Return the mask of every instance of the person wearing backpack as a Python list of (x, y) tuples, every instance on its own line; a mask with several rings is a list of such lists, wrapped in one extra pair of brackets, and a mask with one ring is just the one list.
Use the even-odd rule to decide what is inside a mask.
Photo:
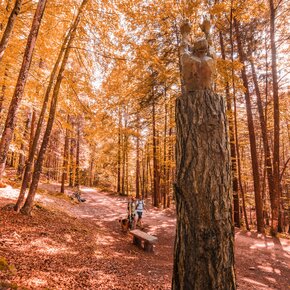
[(137, 199), (136, 202), (136, 207), (137, 219), (138, 217), (137, 222), (137, 226), (138, 224), (141, 228), (142, 226), (142, 218), (143, 212), (145, 209), (145, 203), (142, 197), (141, 199)]

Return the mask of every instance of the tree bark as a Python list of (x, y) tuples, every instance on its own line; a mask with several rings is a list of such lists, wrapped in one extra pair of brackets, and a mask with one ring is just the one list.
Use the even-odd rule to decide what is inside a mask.
[(78, 189), (79, 191), (80, 183), (80, 119), (78, 116), (77, 122), (78, 120), (77, 129), (77, 136), (76, 153), (76, 172), (75, 185)]
[(19, 161), (17, 171), (17, 175), (21, 177), (23, 173), (23, 171), (25, 164), (25, 153), (26, 147), (25, 142), (27, 142), (28, 136), (29, 134), (28, 129), (29, 131), (29, 127), (31, 120), (31, 115), (30, 112), (25, 123), (25, 127), (23, 135), (23, 139), (21, 145), (19, 157)]
[(75, 143), (76, 143), (74, 138), (71, 132), (70, 141), (70, 146), (69, 169), (69, 186), (72, 187), (73, 187), (75, 182), (74, 183), (75, 177), (75, 160), (74, 156), (75, 148)]
[(137, 114), (137, 129), (136, 146), (136, 178), (135, 182), (136, 186), (136, 198), (140, 199), (140, 118), (138, 112)]
[[(65, 139), (64, 149), (63, 156), (63, 165), (62, 172), (61, 187), (61, 191), (59, 192), (64, 193), (65, 191), (65, 183), (67, 179), (68, 171), (68, 166), (69, 148), (69, 130), (70, 129), (66, 128)], [(67, 117), (67, 124), (69, 124), (69, 114)]]
[(24, 205), (21, 210), (21, 212), (27, 215), (31, 213), (35, 196), (39, 181), (43, 162), (45, 153), (47, 148), (51, 133), (55, 117), (59, 92), (61, 84), (63, 78), (63, 74), (68, 60), (71, 49), (71, 46), (75, 37), (77, 28), (81, 18), (84, 9), (88, 1), (89, 0), (83, 0), (78, 12), (78, 14), (74, 22), (70, 31), (70, 35), (67, 46), (65, 50), (63, 58), (57, 78), (52, 95), (49, 116), (41, 147), (39, 151), (37, 159), (35, 165), (31, 184), (27, 198)]
[(89, 178), (89, 185), (90, 187), (94, 186), (94, 166), (95, 156), (95, 152), (92, 152), (91, 155), (90, 165)]
[(3, 105), (5, 97), (6, 89), (6, 79), (8, 75), (8, 74), (7, 70), (8, 72), (7, 65), (4, 72), (4, 75), (2, 87), (0, 97), (0, 115), (3, 109)]
[(222, 98), (209, 90), (184, 94), (176, 100), (176, 177), (175, 192), (177, 211), (177, 228), (176, 232), (174, 265), (172, 289), (236, 289), (235, 285), (233, 244), (234, 232), (231, 222), (232, 221), (231, 204), (232, 200), (230, 187), (231, 181), (231, 175), (228, 137), (224, 102)]
[(277, 70), (277, 52), (275, 38), (276, 26), (275, 22), (276, 16), (276, 9), (274, 6), (274, 0), (269, 0), (270, 10), (270, 35), (272, 68), (273, 90), (274, 112), (274, 138), (273, 161), (273, 169), (274, 191), (272, 213), (272, 233), (275, 235), (279, 229), (280, 233), (282, 230), (280, 227), (278, 230), (278, 225), (280, 202), (280, 187), (280, 157), (280, 123), (279, 100), (279, 92)]
[(122, 116), (120, 106), (118, 110), (119, 115), (118, 118), (119, 118), (118, 123), (118, 144), (117, 161), (117, 193), (120, 194), (121, 192), (121, 132), (122, 120)]
[(172, 101), (170, 101), (169, 112), (169, 128), (168, 137), (169, 141), (168, 156), (168, 161), (169, 165), (168, 168), (167, 177), (168, 183), (171, 179), (171, 183), (169, 183), (168, 188), (169, 194), (167, 200), (167, 206), (169, 209), (172, 196), (173, 198), (172, 189), (172, 183), (176, 182), (175, 181), (174, 179), (175, 177), (175, 173), (174, 171), (175, 169), (173, 165), (174, 163), (174, 150), (173, 131), (173, 127), (175, 126), (173, 109), (174, 105)]
[(20, 12), (23, 0), (16, 0), (13, 10), (12, 10), (10, 15), (4, 32), (1, 39), (0, 44), (0, 64), (4, 54), (4, 53), (8, 45), (9, 40), (13, 30), (15, 22), (17, 17)]
[(165, 106), (164, 111), (165, 109), (164, 128), (163, 147), (163, 197), (163, 208), (166, 208), (167, 206), (168, 186), (168, 182), (169, 182), (167, 173), (169, 170), (168, 171), (167, 158), (167, 131), (168, 123), (167, 119), (168, 111), (168, 107), (166, 95), (166, 87), (164, 92), (165, 98)]
[(153, 205), (156, 207), (160, 206), (159, 205), (159, 196), (160, 192), (159, 179), (159, 169), (157, 155), (157, 142), (156, 125), (156, 121), (155, 102), (154, 97), (153, 95), (152, 112), (152, 129), (153, 137), (152, 135), (153, 141)]
[(13, 96), (11, 101), (6, 120), (5, 125), (0, 144), (0, 179), (1, 181), (5, 168), (5, 164), (9, 148), (14, 130), (15, 124), (16, 118), (15, 120), (16, 113), (22, 98), (30, 67), (35, 46), (36, 41), (42, 18), (45, 8), (46, 4), (46, 0), (39, 0), (37, 7), (32, 24), (26, 47), (22, 64)]

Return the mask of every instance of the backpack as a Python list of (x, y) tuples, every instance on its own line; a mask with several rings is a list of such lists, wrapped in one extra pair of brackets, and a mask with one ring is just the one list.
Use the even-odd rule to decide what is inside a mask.
[(143, 201), (138, 200), (136, 207), (137, 211), (139, 208), (140, 203), (142, 205), (142, 209), (141, 207), (142, 211), (144, 206), (144, 201), (142, 200)]

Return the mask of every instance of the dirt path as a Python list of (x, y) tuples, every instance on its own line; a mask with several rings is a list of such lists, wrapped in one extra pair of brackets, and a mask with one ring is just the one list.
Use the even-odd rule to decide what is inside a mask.
[[(237, 278), (239, 289), (290, 289), (290, 244), (289, 240), (281, 239), (274, 239), (271, 237), (267, 237), (253, 233), (249, 233), (237, 230), (235, 240)], [(73, 208), (72, 212), (79, 217), (92, 219), (102, 227), (109, 229), (114, 229), (114, 233), (119, 234), (119, 228), (115, 221), (126, 213), (126, 199), (105, 195), (92, 189), (87, 188), (83, 188), (83, 195), (88, 201)], [(175, 217), (172, 211), (165, 211), (161, 212), (152, 208), (149, 212), (145, 212), (144, 217), (144, 222), (146, 227), (146, 231), (158, 237), (159, 241), (155, 251), (156, 260), (166, 261), (166, 263), (171, 265), (171, 260), (173, 249), (173, 244), (175, 229)], [(169, 288), (170, 278), (166, 287)], [(169, 270), (168, 275), (172, 275)]]
[(132, 237), (128, 234), (122, 232), (118, 220), (123, 217), (126, 217), (127, 209), (127, 199), (123, 197), (119, 197), (92, 189), (83, 187), (82, 190), (82, 195), (87, 201), (73, 206), (53, 205), (75, 217), (80, 218), (89, 223), (93, 222), (102, 230), (102, 234), (97, 239), (97, 244), (102, 247), (102, 251), (105, 251), (107, 256), (111, 256), (115, 263), (121, 265), (118, 270), (121, 277), (126, 276), (129, 281), (134, 281), (136, 289), (140, 289), (141, 285), (147, 289), (171, 289), (171, 278), (173, 251), (175, 228), (175, 214), (174, 210), (160, 211), (151, 207), (147, 206), (149, 210), (144, 212), (143, 225), (146, 232), (158, 237), (158, 242), (153, 254), (146, 253), (132, 245)]
[[(47, 282), (52, 289), (170, 289), (175, 228), (175, 214), (173, 210), (160, 211), (150, 207), (148, 211), (144, 213), (144, 221), (145, 231), (157, 236), (158, 240), (154, 254), (146, 253), (133, 245), (130, 235), (122, 233), (118, 221), (119, 217), (125, 217), (127, 204), (125, 198), (114, 196), (88, 188), (82, 188), (82, 195), (87, 201), (79, 204), (72, 204), (67, 201), (46, 195), (38, 195), (37, 200), (48, 207), (53, 208), (61, 212), (65, 212), (77, 222), (86, 225), (87, 229), (81, 235), (73, 239), (79, 239), (74, 250), (83, 250), (82, 257), (73, 256), (75, 267), (74, 271), (79, 271), (73, 274), (70, 263), (65, 269), (66, 259), (72, 259), (72, 254), (61, 257), (54, 257), (56, 263), (62, 264), (70, 282), (71, 288), (55, 274), (55, 282)], [(290, 241), (285, 239), (275, 239), (241, 231), (237, 231), (235, 245), (238, 289), (289, 289), (290, 283), (290, 272), (289, 268), (290, 254)], [(16, 198), (18, 192), (11, 189), (10, 194), (0, 189), (0, 200)], [(42, 185), (41, 188), (51, 191), (58, 189), (58, 185)], [(59, 229), (59, 235), (64, 234), (68, 226), (63, 226), (63, 230)], [(17, 258), (11, 254), (12, 260), (17, 262)], [(71, 275), (78, 275), (78, 278), (72, 277)], [(66, 222), (72, 224), (71, 220)], [(44, 289), (42, 288), (30, 288), (34, 289)], [(79, 278), (84, 277), (85, 281)], [(80, 244), (80, 240), (85, 244)]]

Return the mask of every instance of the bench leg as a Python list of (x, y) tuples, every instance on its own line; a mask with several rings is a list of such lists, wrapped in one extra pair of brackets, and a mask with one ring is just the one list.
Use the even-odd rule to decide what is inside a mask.
[(153, 252), (153, 244), (150, 243), (146, 241), (144, 243), (144, 250), (147, 252)]
[(141, 239), (140, 241), (137, 237), (133, 236), (133, 244), (138, 246), (141, 247)]

